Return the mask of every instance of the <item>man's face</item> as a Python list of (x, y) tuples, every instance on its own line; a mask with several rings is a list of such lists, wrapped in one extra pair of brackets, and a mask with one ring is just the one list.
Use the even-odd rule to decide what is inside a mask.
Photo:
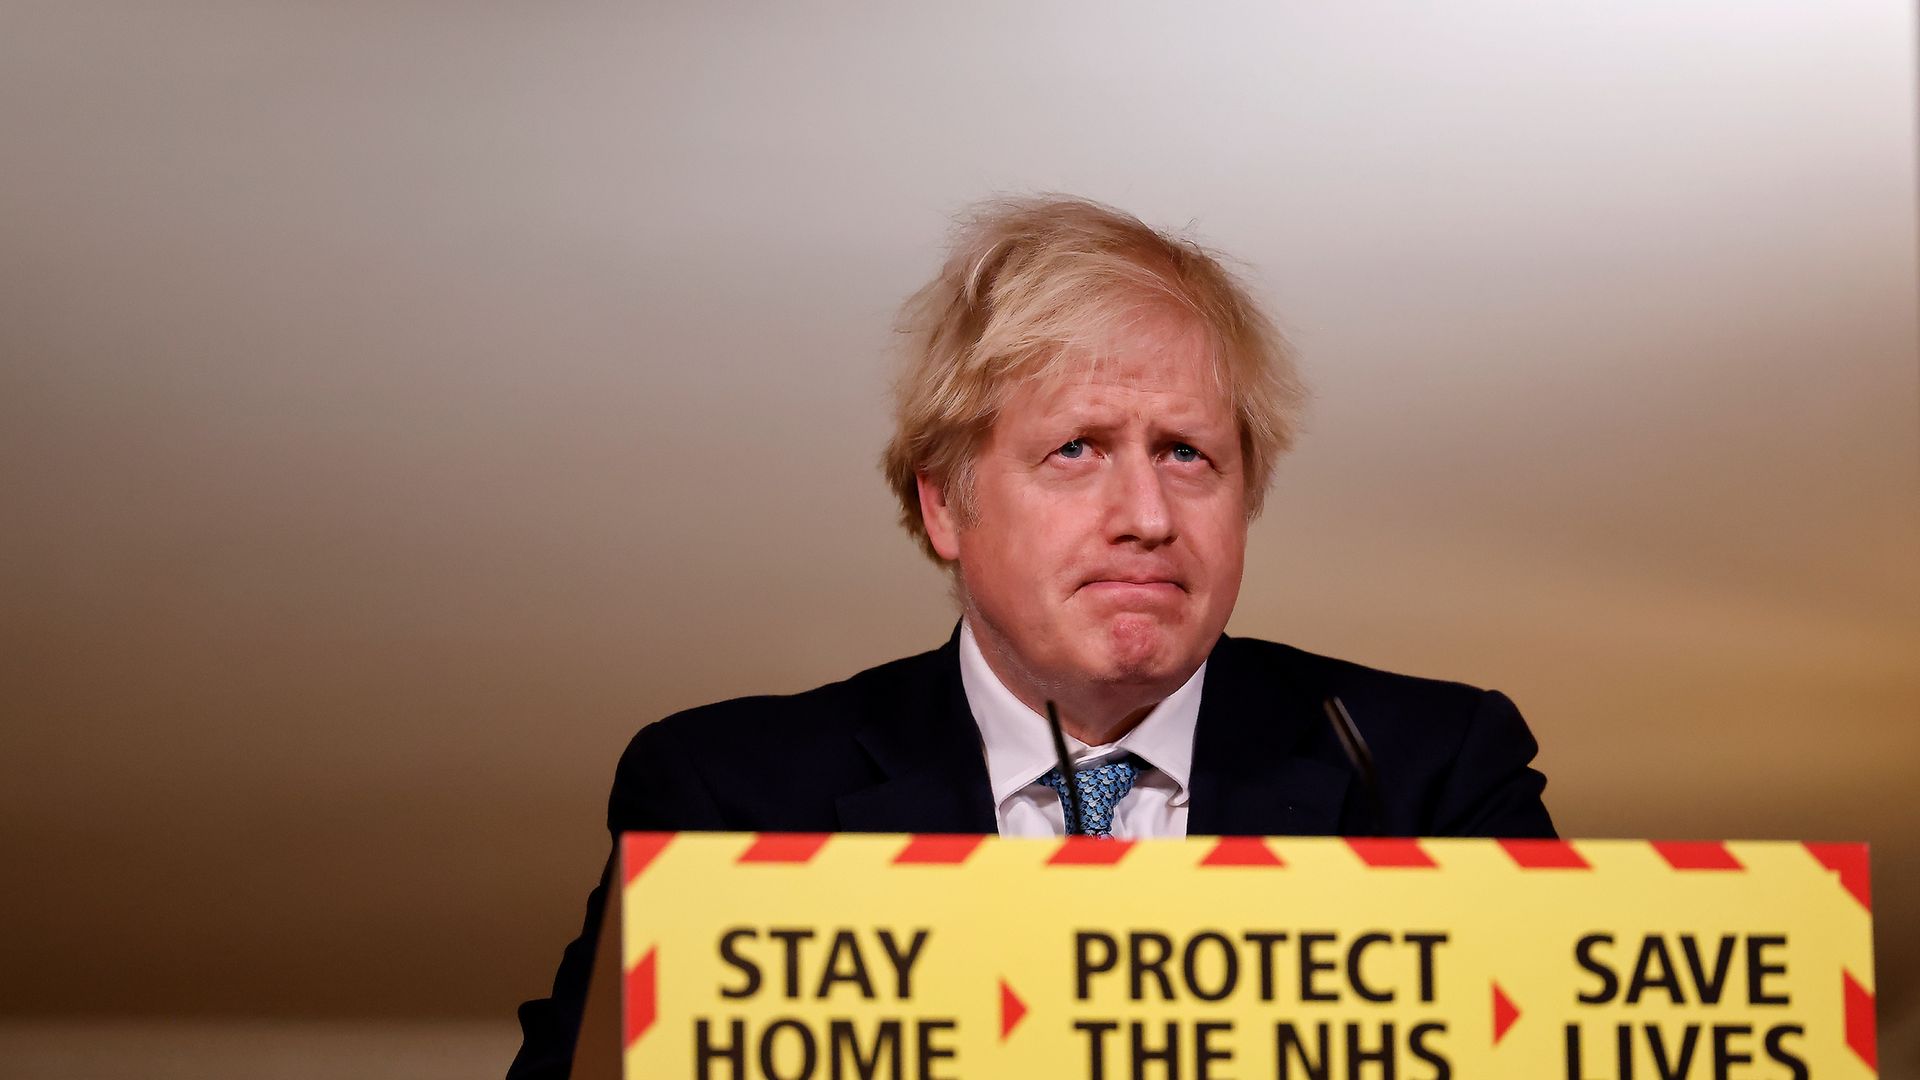
[(1247, 525), (1247, 500), (1236, 417), (1215, 376), (1203, 335), (1168, 318), (1053, 380), (1023, 384), (1006, 403), (974, 463), (973, 520), (965, 523), (924, 478), (920, 498), (936, 552), (958, 562), (969, 614), (988, 656), (1031, 693), (1073, 699), (1087, 695), (1155, 700), (1181, 685), (1204, 660), (1228, 620), (1242, 576)]

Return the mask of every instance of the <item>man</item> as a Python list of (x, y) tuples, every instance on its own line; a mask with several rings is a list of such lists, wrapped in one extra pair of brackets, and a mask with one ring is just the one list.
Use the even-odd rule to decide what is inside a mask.
[[(987, 206), (961, 231), (946, 267), (905, 309), (914, 347), (897, 395), (897, 430), (883, 462), (907, 528), (950, 574), (962, 621), (946, 645), (796, 696), (740, 699), (684, 712), (641, 730), (619, 764), (608, 809), (611, 830), (950, 832), (1061, 835), (1067, 785), (1078, 794), (1080, 832), (1121, 837), (1334, 834), (1552, 836), (1530, 734), (1514, 707), (1498, 693), (1382, 672), (1269, 643), (1223, 636), (1240, 585), (1248, 524), (1259, 511), (1276, 459), (1289, 443), (1299, 394), (1282, 340), (1242, 287), (1208, 254), (1102, 205), (1047, 197)], [(590, 898), (584, 934), (568, 948), (550, 997), (521, 1007), (525, 1044), (510, 1076), (563, 1075), (572, 1054), (606, 889), (606, 876)], [(1337, 696), (1371, 749), (1374, 778), (1363, 780), (1326, 714)], [(1075, 777), (1062, 777), (1043, 713), (1052, 703), (1067, 734)]]

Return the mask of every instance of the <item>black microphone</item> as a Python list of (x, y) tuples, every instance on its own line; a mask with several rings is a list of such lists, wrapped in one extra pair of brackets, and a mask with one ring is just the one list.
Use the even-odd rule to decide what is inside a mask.
[(1384, 832), (1386, 821), (1386, 808), (1380, 792), (1373, 758), (1365, 740), (1341, 699), (1336, 694), (1323, 698), (1323, 708), (1344, 752), (1362, 783), (1373, 811), (1375, 828)]
[(1064, 733), (1055, 703), (1047, 699), (1045, 706), (1060, 770), (1063, 779), (1062, 792), (1062, 804), (1066, 835), (1073, 836), (1081, 833), (1076, 793), (1077, 788), (1073, 766), (1068, 754)]

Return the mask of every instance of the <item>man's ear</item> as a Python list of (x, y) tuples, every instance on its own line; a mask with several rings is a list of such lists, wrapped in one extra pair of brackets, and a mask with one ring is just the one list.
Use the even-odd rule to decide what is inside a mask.
[(916, 480), (923, 524), (935, 553), (943, 560), (954, 563), (959, 558), (959, 524), (958, 515), (948, 501), (944, 490), (924, 472), (916, 472)]

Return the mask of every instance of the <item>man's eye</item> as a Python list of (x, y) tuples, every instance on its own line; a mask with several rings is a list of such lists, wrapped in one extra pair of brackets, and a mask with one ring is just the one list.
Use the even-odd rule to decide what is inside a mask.
[(1201, 454), (1194, 448), (1185, 444), (1176, 444), (1169, 453), (1176, 462), (1189, 463), (1199, 460)]
[(1085, 449), (1084, 441), (1080, 439), (1074, 439), (1057, 448), (1055, 453), (1066, 459), (1077, 459), (1083, 456)]

